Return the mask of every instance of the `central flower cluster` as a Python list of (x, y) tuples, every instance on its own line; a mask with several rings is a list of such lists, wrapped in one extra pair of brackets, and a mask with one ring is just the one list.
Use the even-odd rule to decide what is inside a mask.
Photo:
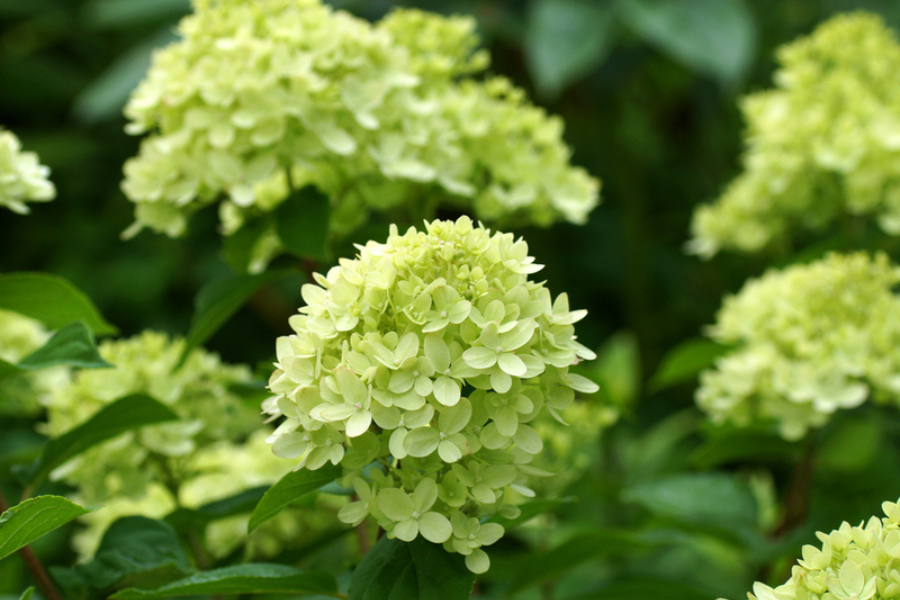
[(595, 354), (576, 341), (573, 326), (587, 311), (570, 311), (565, 294), (553, 301), (545, 286), (527, 278), (539, 270), (524, 241), (477, 226), (464, 217), (455, 222), (433, 221), (423, 233), (412, 228), (401, 236), (394, 227), (386, 244), (368, 242), (355, 260), (345, 260), (301, 291), (307, 305), (290, 322), (296, 334), (277, 340), (278, 363), (269, 385), (276, 395), (264, 405), (269, 414), (286, 417), (272, 437), (275, 454), (299, 461), (298, 467), (317, 469), (329, 461), (344, 468), (343, 482), (353, 484), (360, 501), (346, 506), (340, 516), (347, 523), (358, 523), (371, 514), (390, 536), (409, 542), (418, 535), (465, 555), (470, 569), (479, 573), (488, 568), (487, 556), (478, 547), (494, 542), (503, 534), (500, 525), (481, 523), (474, 517), (515, 510), (506, 496), (533, 495), (527, 486), (528, 476), (548, 474), (528, 464), (542, 448), (541, 438), (529, 424), (545, 408), (555, 416), (572, 402), (576, 390), (592, 394), (598, 386), (568, 369), (580, 359), (592, 359)]

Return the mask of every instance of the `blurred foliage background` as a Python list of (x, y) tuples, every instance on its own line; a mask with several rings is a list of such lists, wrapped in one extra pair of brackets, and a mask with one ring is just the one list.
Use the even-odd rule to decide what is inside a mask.
[[(754, 579), (783, 580), (795, 555), (816, 529), (831, 530), (843, 520), (857, 522), (900, 494), (900, 453), (895, 440), (900, 418), (872, 408), (850, 412), (818, 435), (823, 441), (813, 466), (804, 458), (805, 448), (762, 433), (706, 432), (693, 403), (694, 380), (663, 387), (652, 378), (666, 354), (710, 324), (723, 296), (777, 261), (776, 256), (721, 255), (706, 263), (684, 253), (693, 206), (713, 199), (738, 171), (742, 124), (736, 100), (743, 94), (771, 86), (774, 48), (809, 31), (833, 13), (862, 8), (879, 14), (893, 27), (900, 27), (900, 3), (890, 0), (459, 0), (406, 2), (347, 0), (332, 3), (364, 18), (378, 19), (395, 5), (476, 16), (494, 70), (528, 90), (537, 103), (564, 118), (575, 161), (603, 180), (603, 202), (583, 228), (565, 224), (546, 230), (522, 230), (554, 293), (568, 291), (573, 306), (590, 309), (579, 336), (590, 347), (602, 349), (598, 368), (608, 399), (626, 407), (624, 417), (592, 450), (596, 465), (567, 490), (580, 501), (563, 504), (553, 516), (503, 541), (492, 553), (495, 565), (478, 586), (484, 597), (561, 598), (742, 598)], [(0, 251), (5, 271), (41, 270), (65, 276), (86, 292), (125, 336), (149, 327), (183, 335), (188, 330), (195, 294), (204, 283), (230, 272), (221, 257), (214, 211), (206, 210), (193, 219), (189, 236), (175, 241), (146, 232), (125, 243), (118, 236), (132, 221), (132, 208), (119, 189), (123, 161), (136, 153), (138, 139), (125, 135), (121, 107), (146, 69), (152, 49), (174, 40), (173, 25), (191, 9), (188, 0), (1, 0), (0, 9), (0, 120), (50, 167), (59, 197), (26, 217), (5, 213), (0, 221)], [(206, 345), (230, 362), (268, 362), (274, 354), (274, 336), (287, 333), (287, 318), (300, 303), (299, 281), (290, 281), (257, 297)], [(18, 564), (8, 560), (0, 571), (0, 593), (13, 593), (22, 577)], [(10, 421), (0, 424), (0, 445), (8, 448), (29, 437), (24, 427)], [(798, 494), (804, 495), (801, 514), (790, 515)], [(60, 553), (50, 540), (42, 551)], [(10, 476), (4, 461), (0, 479)]]

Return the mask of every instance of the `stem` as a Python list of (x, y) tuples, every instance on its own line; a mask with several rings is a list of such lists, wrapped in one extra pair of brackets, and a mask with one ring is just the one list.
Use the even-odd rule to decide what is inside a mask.
[(809, 506), (810, 490), (812, 481), (814, 458), (814, 443), (810, 440), (803, 455), (795, 465), (790, 477), (784, 499), (784, 506), (781, 518), (775, 532), (775, 537), (780, 537), (800, 524), (806, 519)]
[[(61, 595), (54, 584), (47, 572), (38, 558), (34, 553), (30, 546), (26, 545), (18, 551), (32, 577), (46, 600), (63, 600)], [(6, 511), (10, 508), (6, 498), (0, 489), (0, 514)]]

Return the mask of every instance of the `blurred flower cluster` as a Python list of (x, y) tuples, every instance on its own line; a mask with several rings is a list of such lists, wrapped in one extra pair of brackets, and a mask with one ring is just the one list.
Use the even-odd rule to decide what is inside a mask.
[[(73, 542), (82, 557), (92, 556), (106, 527), (121, 516), (137, 514), (160, 519), (176, 508), (195, 508), (254, 487), (273, 484), (289, 470), (284, 462), (271, 454), (265, 441), (271, 430), (260, 429), (259, 407), (236, 394), (231, 387), (250, 382), (251, 374), (247, 367), (223, 364), (217, 356), (197, 348), (190, 352), (184, 364), (176, 369), (185, 341), (149, 331), (130, 339), (102, 342), (98, 352), (115, 368), (77, 371), (43, 398), (48, 407), (45, 433), (56, 437), (85, 422), (110, 402), (131, 394), (146, 394), (171, 408), (181, 418), (175, 421), (148, 426), (119, 436), (85, 452), (57, 469), (52, 476), (77, 487), (77, 499), (88, 504), (104, 504), (106, 508), (81, 519), (88, 527), (76, 535)], [(248, 553), (276, 554), (284, 542), (296, 537), (303, 520), (317, 516), (288, 510), (248, 539)], [(211, 523), (206, 531), (208, 551), (217, 556), (225, 556), (244, 541), (248, 516), (244, 515)]]
[(708, 335), (718, 342), (736, 347), (716, 362), (715, 368), (701, 373), (701, 384), (696, 395), (697, 403), (715, 422), (731, 421), (739, 425), (775, 422), (783, 438), (799, 439), (811, 428), (822, 426), (837, 409), (857, 407), (871, 397), (875, 401), (897, 403), (900, 393), (900, 355), (895, 351), (900, 344), (900, 301), (891, 290), (900, 280), (900, 272), (882, 253), (872, 258), (862, 253), (847, 255), (832, 254), (820, 261), (769, 272), (757, 279), (749, 281), (739, 293), (726, 299)]
[[(562, 140), (563, 122), (529, 103), (523, 92), (502, 78), (472, 79), (490, 63), (486, 51), (476, 51), (475, 20), (463, 17), (446, 17), (413, 10), (396, 10), (374, 25), (314, 0), (195, 0), (195, 13), (183, 20), (179, 28), (182, 40), (156, 53), (152, 67), (125, 108), (131, 134), (148, 133), (137, 156), (126, 163), (123, 190), (136, 205), (136, 221), (129, 234), (146, 227), (175, 236), (182, 234), (189, 214), (224, 197), (219, 207), (224, 233), (233, 234), (251, 217), (272, 211), (295, 191), (312, 185), (331, 199), (330, 233), (340, 236), (365, 222), (370, 211), (386, 211), (418, 219), (431, 217), (442, 203), (473, 211), (480, 219), (548, 225), (560, 219), (582, 224), (598, 201), (599, 182), (570, 163), (570, 151)], [(267, 234), (260, 236), (258, 252), (267, 257), (278, 250), (278, 239), (271, 224)]]
[[(63, 368), (52, 368), (33, 372), (24, 373), (2, 379), (0, 383), (0, 415), (32, 415), (39, 412), (41, 403), (45, 401), (53, 388), (67, 379), (67, 370)], [(0, 360), (15, 364), (42, 346), (48, 341), (50, 334), (40, 322), (20, 314), (5, 310), (0, 310)]]
[(56, 194), (55, 188), (48, 178), (50, 172), (49, 168), (41, 164), (37, 155), (32, 152), (22, 152), (20, 140), (11, 132), (0, 130), (0, 207), (5, 207), (14, 212), (22, 214), (28, 213), (29, 209), (25, 202), (36, 202), (52, 200)]
[(878, 16), (862, 13), (838, 15), (817, 28), (813, 34), (783, 47), (778, 54), (780, 69), (775, 73), (775, 89), (746, 96), (742, 106), (747, 125), (743, 173), (730, 183), (721, 197), (713, 204), (699, 207), (694, 214), (691, 251), (709, 257), (724, 248), (748, 252), (757, 251), (790, 234), (790, 230), (823, 228), (846, 215), (872, 215), (884, 231), (893, 235), (900, 234), (900, 91), (895, 75), (900, 69), (900, 46), (894, 33), (886, 27)]
[(791, 577), (787, 582), (774, 589), (760, 582), (754, 583), (753, 594), (747, 594), (751, 600), (864, 600), (900, 597), (900, 578), (895, 565), (900, 546), (900, 504), (885, 501), (882, 506), (886, 518), (872, 517), (867, 523), (853, 526), (845, 522), (837, 529), (828, 534), (818, 532), (817, 536), (822, 543), (821, 549), (810, 544), (803, 547), (802, 557), (793, 568)]
[(344, 507), (338, 516), (347, 523), (358, 524), (371, 514), (388, 535), (409, 542), (419, 535), (465, 557), (470, 571), (485, 572), (490, 562), (481, 547), (495, 542), (504, 532), (500, 525), (481, 522), (480, 516), (517, 513), (508, 496), (533, 496), (528, 477), (551, 474), (530, 464), (544, 444), (530, 423), (545, 409), (555, 417), (572, 403), (576, 392), (597, 392), (594, 382), (568, 371), (570, 366), (595, 355), (576, 341), (573, 326), (587, 311), (570, 311), (565, 293), (554, 301), (544, 285), (527, 277), (540, 270), (523, 240), (477, 226), (464, 216), (455, 222), (434, 220), (422, 231), (411, 228), (401, 236), (394, 227), (386, 243), (369, 242), (354, 260), (345, 260), (302, 290), (307, 305), (289, 322), (297, 334), (277, 339), (278, 364), (269, 386), (277, 394), (264, 405), (274, 417), (286, 417), (272, 437), (274, 452), (314, 471), (329, 462), (343, 467), (343, 484), (352, 484), (359, 500)]

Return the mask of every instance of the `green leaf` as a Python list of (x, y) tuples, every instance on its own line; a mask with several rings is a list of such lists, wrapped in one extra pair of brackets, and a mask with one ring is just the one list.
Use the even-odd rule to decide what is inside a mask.
[(549, 98), (555, 97), (569, 84), (582, 77), (601, 64), (608, 55), (615, 39), (615, 23), (610, 5), (592, 0), (537, 0), (531, 3), (528, 17), (525, 44), (526, 55), (530, 71), (541, 94)]
[(262, 238), (272, 230), (273, 225), (267, 215), (252, 218), (248, 218), (240, 228), (232, 234), (224, 237), (222, 241), (222, 254), (225, 261), (235, 272), (244, 273), (249, 271), (255, 257), (256, 248)]
[(20, 374), (23, 371), (17, 365), (4, 361), (0, 358), (0, 381), (7, 378)]
[[(137, 44), (120, 56), (96, 79), (81, 92), (74, 102), (73, 111), (78, 118), (88, 123), (94, 123), (120, 116), (130, 94), (143, 78), (149, 68), (153, 51), (169, 44), (177, 39), (169, 25)], [(149, 3), (131, 2), (132, 5), (154, 5), (158, 0)]]
[(48, 340), (46, 344), (20, 361), (18, 367), (25, 370), (38, 370), (54, 366), (63, 365), (87, 369), (108, 368), (113, 366), (102, 358), (98, 353), (91, 330), (81, 320), (69, 324), (60, 329)]
[(636, 34), (655, 47), (698, 72), (715, 77), (727, 85), (734, 85), (743, 77), (753, 60), (756, 32), (755, 22), (751, 13), (743, 0), (620, 0), (617, 5), (621, 18)]
[(114, 590), (135, 586), (157, 585), (185, 577), (193, 571), (179, 539), (173, 528), (164, 522), (138, 516), (119, 518), (105, 533), (93, 560), (70, 569), (52, 568), (53, 576), (66, 588), (70, 595), (78, 595), (74, 590), (85, 589), (104, 597)]
[(730, 347), (715, 342), (705, 338), (694, 338), (685, 341), (672, 350), (664, 357), (660, 366), (650, 380), (649, 387), (655, 392), (676, 385), (690, 381), (701, 371), (714, 366), (715, 360), (729, 351)]
[(55, 468), (82, 452), (100, 443), (127, 431), (147, 425), (179, 419), (178, 415), (169, 408), (149, 396), (141, 394), (134, 394), (119, 399), (100, 410), (86, 422), (55, 439), (50, 441), (37, 463), (32, 467), (30, 480), (34, 483), (43, 479)]
[(31, 600), (34, 593), (35, 589), (34, 587), (29, 587), (23, 592), (19, 598), (19, 600)]
[(117, 329), (105, 321), (88, 298), (70, 283), (61, 277), (42, 273), (11, 273), (0, 275), (0, 308), (12, 311), (42, 321), (49, 329), (58, 329), (72, 322), (81, 320), (98, 335), (115, 334)]
[(441, 545), (431, 543), (420, 537), (409, 543), (382, 537), (360, 562), (353, 574), (348, 595), (349, 600), (386, 600), (390, 599), (417, 600), (465, 600), (470, 598), (475, 582), (475, 575), (468, 570), (461, 555), (446, 552)]
[(250, 513), (257, 505), (269, 488), (269, 486), (259, 486), (236, 494), (223, 499), (206, 504), (196, 509), (189, 509), (181, 508), (177, 509), (165, 517), (166, 521), (178, 530), (184, 530), (192, 528), (199, 529), (213, 521), (241, 514)]
[(195, 300), (195, 310), (188, 335), (186, 337), (185, 345), (176, 368), (182, 366), (192, 350), (205, 342), (262, 287), (277, 280), (296, 275), (297, 271), (279, 270), (255, 275), (241, 274), (233, 275), (207, 283), (199, 291)]
[(85, 508), (75, 504), (61, 496), (37, 496), (7, 510), (0, 515), (0, 560), (57, 528), (83, 515), (96, 510), (96, 508)]
[(132, 0), (95, 0), (84, 5), (83, 14), (84, 24), (89, 27), (99, 29), (122, 29), (135, 26), (142, 26), (156, 21), (175, 19), (190, 12), (190, 0), (155, 0), (151, 2), (136, 2)]
[(337, 588), (334, 578), (329, 574), (318, 571), (304, 571), (286, 565), (274, 564), (255, 564), (252, 563), (222, 568), (195, 574), (154, 589), (125, 589), (110, 597), (116, 600), (137, 600), (161, 598), (176, 596), (225, 595), (275, 593), (284, 594), (321, 594), (334, 595)]
[(671, 580), (663, 580), (648, 578), (619, 580), (609, 585), (582, 595), (573, 596), (569, 600), (630, 600), (646, 598), (664, 598), (668, 600), (709, 600), (710, 593), (683, 582)]
[(285, 248), (299, 258), (328, 259), (328, 250), (327, 246), (330, 214), (330, 203), (329, 198), (312, 185), (296, 191), (275, 210), (274, 217), (277, 232)]
[(669, 476), (653, 481), (637, 484), (623, 490), (622, 497), (625, 501), (638, 504), (654, 515), (690, 523), (724, 523), (734, 525), (754, 526), (758, 521), (757, 501), (748, 485), (725, 473), (690, 473)]
[(515, 579), (510, 588), (510, 594), (539, 582), (552, 578), (569, 571), (589, 560), (605, 555), (626, 556), (650, 545), (647, 541), (640, 538), (633, 533), (613, 530), (602, 530), (575, 536), (548, 551), (542, 552), (526, 552), (516, 557), (494, 557), (493, 562), (498, 570), (515, 573)]
[(728, 464), (738, 462), (769, 465), (773, 463), (792, 464), (799, 459), (802, 448), (799, 443), (786, 441), (773, 431), (759, 431), (729, 428), (720, 432), (716, 431), (699, 447), (690, 456), (690, 463), (700, 469), (709, 469)]
[(299, 499), (303, 495), (313, 492), (337, 479), (342, 473), (341, 467), (329, 464), (326, 465), (317, 470), (313, 471), (302, 469), (287, 474), (269, 489), (254, 510), (250, 518), (248, 526), (248, 532), (252, 532), (264, 522), (273, 517), (286, 507)]
[(636, 337), (632, 333), (623, 331), (612, 335), (597, 352), (597, 359), (589, 364), (584, 371), (587, 376), (598, 384), (609, 402), (618, 407), (623, 407), (632, 404), (637, 397), (640, 389), (641, 377), (640, 355)]

